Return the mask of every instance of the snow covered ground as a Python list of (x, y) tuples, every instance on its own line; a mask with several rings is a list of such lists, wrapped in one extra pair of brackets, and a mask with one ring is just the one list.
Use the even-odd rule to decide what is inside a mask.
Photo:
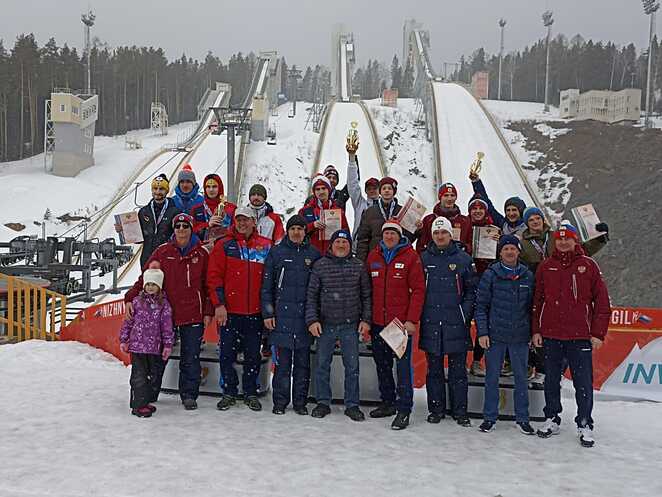
[(511, 422), (499, 422), (494, 433), (482, 434), (475, 428), (461, 428), (447, 418), (439, 426), (426, 423), (425, 391), (416, 391), (412, 426), (403, 432), (392, 432), (386, 419), (354, 423), (343, 415), (338, 405), (324, 421), (287, 412), (285, 416), (272, 416), (270, 399), (264, 399), (265, 409), (257, 414), (241, 406), (224, 413), (215, 410), (215, 398), (200, 397), (200, 410), (186, 413), (175, 396), (161, 395), (154, 418), (140, 419), (129, 415), (129, 370), (108, 354), (79, 343), (31, 341), (0, 347), (0, 412), (1, 426), (0, 461), (0, 494), (4, 497), (38, 497), (247, 496), (459, 496), (617, 497), (662, 495), (659, 462), (662, 457), (662, 404), (596, 401), (595, 410), (597, 445), (592, 449), (580, 448), (572, 428), (575, 402), (566, 395), (561, 435), (546, 440), (520, 435)]
[(427, 141), (424, 128), (417, 128), (414, 124), (418, 115), (415, 99), (407, 98), (399, 98), (397, 108), (388, 107), (380, 105), (380, 99), (366, 101), (377, 130), (383, 155), (386, 161), (388, 175), (394, 177), (399, 183), (398, 199), (404, 203), (409, 195), (427, 206), (430, 212), (437, 200), (436, 185), (436, 176), (433, 145)]
[[(108, 202), (128, 177), (142, 164), (157, 154), (164, 145), (176, 142), (191, 132), (195, 123), (184, 123), (170, 127), (168, 135), (153, 135), (150, 130), (131, 131), (128, 135), (142, 139), (143, 149), (126, 150), (124, 136), (106, 137), (95, 137), (95, 165), (81, 172), (78, 176), (71, 178), (57, 177), (44, 171), (43, 154), (19, 161), (0, 163), (0, 180), (3, 186), (3, 193), (0, 199), (0, 237), (7, 240), (20, 235), (41, 234), (41, 228), (33, 223), (41, 222), (47, 207), (53, 213), (53, 221), (47, 223), (47, 235), (59, 235), (71, 226), (57, 221), (55, 217), (68, 213), (75, 215), (91, 215)], [(167, 153), (160, 156), (148, 169), (148, 174), (154, 174), (174, 153)], [(4, 223), (20, 223), (26, 226), (25, 230), (17, 232), (5, 227)]]
[(287, 118), (292, 103), (285, 104), (277, 108), (278, 116), (270, 116), (270, 126), (275, 128), (277, 136), (276, 145), (269, 145), (265, 142), (253, 142), (249, 144), (245, 158), (244, 171), (241, 188), (240, 204), (248, 204), (248, 193), (251, 186), (257, 182), (266, 186), (268, 191), (268, 201), (274, 208), (276, 212), (288, 218), (302, 207), (308, 194), (310, 178), (319, 135), (312, 131), (312, 121), (305, 130), (308, 113), (306, 109), (311, 105), (303, 102), (297, 102), (297, 115), (293, 118)]
[(506, 198), (516, 195), (520, 197), (529, 205), (534, 205), (521, 177), (513, 166), (512, 161), (487, 117), (472, 95), (462, 86), (449, 83), (434, 83), (433, 88), (437, 109), (438, 129), (443, 181), (454, 183), (459, 191), (458, 202), (462, 210), (466, 212), (468, 202), (473, 193), (470, 181), (468, 177), (470, 164), (475, 160), (477, 151), (484, 152), (483, 167), (480, 175), (490, 197), (497, 209), (501, 211)]
[[(347, 163), (348, 159), (345, 147), (347, 134), (353, 121), (357, 121), (360, 145), (358, 152), (361, 183), (370, 177), (382, 178), (385, 174), (380, 168), (378, 145), (373, 143), (367, 118), (360, 105), (353, 103), (337, 102), (332, 108), (327, 126), (326, 133), (319, 158), (318, 168), (320, 172), (328, 165), (332, 164), (338, 169), (340, 177), (339, 186), (343, 187), (346, 183)], [(346, 210), (346, 216), (351, 229), (354, 225), (354, 214), (352, 204), (348, 202)]]
[(530, 185), (538, 190), (540, 199), (548, 208), (553, 225), (560, 221), (571, 196), (571, 192), (569, 186), (573, 179), (567, 172), (568, 167), (571, 163), (558, 164), (550, 160), (545, 161), (544, 167), (538, 167), (540, 159), (546, 159), (543, 153), (526, 149), (526, 139), (522, 133), (508, 128), (512, 122), (527, 121), (536, 122), (535, 129), (552, 141), (557, 137), (572, 131), (568, 128), (557, 128), (550, 126), (549, 122), (565, 123), (569, 121), (559, 118), (558, 108), (552, 107), (550, 113), (543, 113), (544, 104), (529, 102), (515, 102), (488, 100), (482, 102), (500, 127), (501, 131), (524, 170)]

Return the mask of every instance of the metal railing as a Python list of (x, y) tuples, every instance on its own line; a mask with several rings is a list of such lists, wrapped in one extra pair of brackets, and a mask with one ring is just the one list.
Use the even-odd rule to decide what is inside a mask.
[(0, 273), (0, 284), (4, 291), (0, 292), (0, 335), (5, 335), (9, 341), (23, 341), (33, 339), (56, 340), (61, 320), (58, 316), (66, 316), (67, 297), (63, 295), (49, 290), (22, 278), (10, 276)]

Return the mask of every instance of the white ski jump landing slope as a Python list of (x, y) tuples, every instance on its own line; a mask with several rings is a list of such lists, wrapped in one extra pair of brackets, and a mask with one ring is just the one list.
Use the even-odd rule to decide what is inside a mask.
[[(352, 121), (357, 121), (360, 145), (358, 151), (361, 186), (368, 177), (382, 178), (386, 174), (381, 169), (379, 158), (379, 151), (372, 138), (368, 119), (360, 105), (354, 103), (336, 102), (333, 106), (326, 128), (326, 133), (320, 146), (322, 147), (317, 168), (313, 173), (322, 172), (327, 165), (332, 164), (338, 169), (340, 177), (338, 187), (343, 188), (346, 184), (347, 163), (348, 159), (345, 147), (347, 134)], [(346, 216), (351, 230), (354, 226), (354, 210), (349, 200), (346, 210)]]
[(507, 198), (516, 195), (523, 199), (527, 205), (535, 205), (521, 177), (485, 113), (475, 99), (465, 88), (456, 84), (434, 82), (433, 87), (437, 117), (442, 177), (443, 181), (454, 183), (459, 192), (458, 203), (463, 213), (467, 213), (467, 204), (473, 193), (471, 183), (468, 177), (470, 164), (475, 160), (478, 150), (486, 153), (480, 175), (488, 194), (499, 212), (503, 212), (503, 204)]

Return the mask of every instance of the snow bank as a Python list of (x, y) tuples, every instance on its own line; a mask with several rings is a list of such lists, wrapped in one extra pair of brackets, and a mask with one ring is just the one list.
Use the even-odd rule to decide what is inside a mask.
[(597, 402), (595, 408), (597, 447), (581, 449), (572, 430), (573, 400), (563, 398), (565, 410), (561, 434), (548, 440), (522, 436), (510, 422), (498, 422), (496, 431), (486, 435), (473, 428), (461, 428), (448, 418), (439, 425), (426, 424), (425, 391), (417, 391), (411, 427), (401, 433), (389, 430), (389, 420), (371, 420), (354, 424), (334, 405), (332, 415), (323, 420), (297, 416), (290, 409), (285, 416), (272, 416), (270, 399), (265, 399), (265, 409), (257, 414), (240, 405), (227, 412), (216, 411), (214, 398), (201, 397), (199, 411), (185, 412), (176, 397), (162, 395), (154, 418), (140, 419), (129, 415), (128, 369), (104, 353), (81, 344), (31, 341), (19, 344), (0, 346), (0, 414), (2, 425), (0, 495), (10, 497), (157, 496), (208, 495), (269, 496), (456, 496), (535, 495), (540, 497), (581, 496), (617, 497), (662, 495), (662, 484), (658, 476), (662, 434), (662, 405), (649, 403)]
[(310, 176), (319, 134), (312, 132), (312, 121), (305, 128), (308, 117), (307, 108), (311, 105), (298, 101), (296, 117), (287, 118), (291, 103), (279, 106), (277, 110), (278, 116), (270, 116), (270, 127), (276, 128), (276, 145), (269, 145), (265, 142), (253, 142), (249, 144), (245, 158), (244, 171), (241, 187), (240, 204), (247, 204), (250, 187), (256, 183), (264, 184), (268, 191), (268, 202), (273, 206), (276, 213), (284, 215), (286, 220), (302, 207), (308, 195)]
[[(89, 216), (105, 205), (113, 197), (120, 186), (144, 161), (161, 149), (163, 145), (176, 141), (178, 135), (185, 135), (195, 123), (184, 123), (170, 127), (169, 135), (153, 135), (151, 130), (131, 131), (129, 136), (141, 138), (143, 148), (138, 150), (125, 149), (124, 135), (112, 137), (95, 137), (95, 165), (86, 169), (73, 178), (57, 177), (44, 171), (43, 153), (20, 161), (0, 163), (0, 179), (3, 185), (3, 193), (0, 199), (0, 238), (8, 240), (20, 235), (41, 234), (41, 228), (33, 223), (41, 222), (47, 207), (53, 213), (53, 221), (47, 223), (47, 234), (56, 236), (67, 230), (70, 226), (54, 219), (64, 214)], [(21, 223), (27, 227), (18, 233), (3, 226), (10, 222)], [(154, 171), (173, 154), (163, 154), (149, 169)]]
[(399, 98), (397, 108), (382, 106), (379, 99), (370, 100), (366, 102), (376, 127), (383, 155), (387, 164), (387, 174), (399, 181), (398, 198), (403, 204), (409, 195), (424, 204), (431, 211), (437, 200), (436, 187), (436, 173), (434, 159), (434, 153), (432, 143), (427, 141), (425, 127), (417, 128), (415, 124), (419, 109), (416, 104), (416, 100), (408, 98)]

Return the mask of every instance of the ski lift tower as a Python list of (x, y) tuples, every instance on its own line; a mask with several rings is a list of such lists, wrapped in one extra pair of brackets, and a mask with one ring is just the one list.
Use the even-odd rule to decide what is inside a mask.
[(248, 107), (244, 108), (240, 107), (210, 107), (216, 117), (218, 123), (218, 127), (214, 133), (220, 135), (223, 131), (227, 131), (227, 196), (230, 201), (236, 203), (238, 195), (236, 190), (235, 173), (235, 136), (251, 129), (251, 117), (252, 109)]

